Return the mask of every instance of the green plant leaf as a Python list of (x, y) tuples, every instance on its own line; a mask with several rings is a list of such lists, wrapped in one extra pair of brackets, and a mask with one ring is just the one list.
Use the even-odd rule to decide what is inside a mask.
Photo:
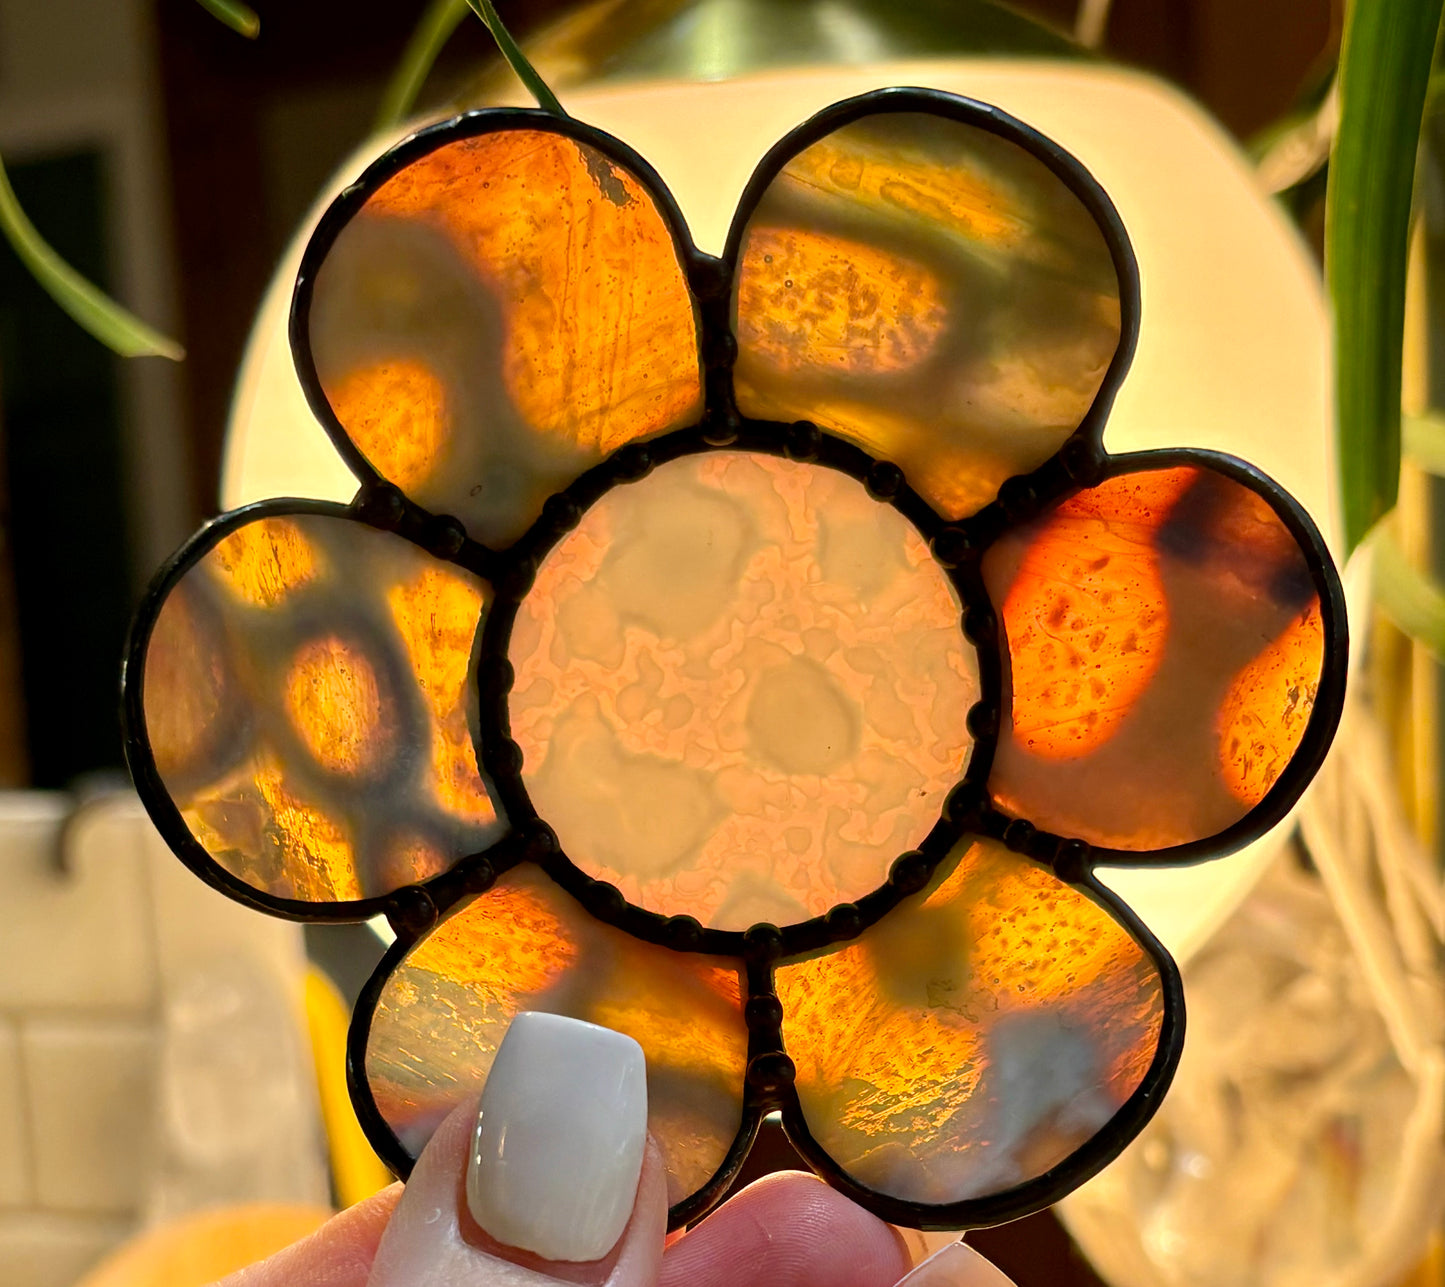
[(423, 85), (436, 59), (468, 11), (468, 0), (432, 0), (409, 39), (401, 60), (389, 81), (378, 109), (373, 129), (380, 131), (391, 129), (410, 115)]
[(541, 108), (563, 118), (567, 115), (555, 95), (522, 52), (500, 19), (491, 0), (468, 0), (469, 6), (486, 25), (503, 56), (519, 79)]
[(260, 23), (258, 15), (247, 5), (237, 0), (198, 0), (202, 7), (219, 20), (243, 36), (253, 39), (259, 35)]
[(135, 317), (74, 270), (40, 235), (21, 207), (0, 160), (0, 229), (20, 260), (52, 298), (79, 325), (106, 346), (124, 357), (161, 356), (178, 361), (185, 355), (180, 345)]
[(1422, 116), (1443, 0), (1353, 0), (1347, 13), (1339, 67), (1340, 117), (1332, 156), (1326, 208), (1326, 259), (1336, 338), (1336, 427), (1347, 553), (1353, 550), (1395, 501), (1399, 482), (1401, 361), (1410, 207)]
[(1431, 651), (1437, 659), (1445, 660), (1445, 591), (1432, 579), (1419, 571), (1411, 564), (1390, 532), (1382, 529), (1373, 534), (1370, 542), (1373, 558), (1373, 597), (1385, 615), (1405, 633)]

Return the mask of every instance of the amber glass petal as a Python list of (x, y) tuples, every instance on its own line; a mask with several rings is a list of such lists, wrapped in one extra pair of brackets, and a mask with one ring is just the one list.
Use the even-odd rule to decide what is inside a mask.
[(796, 1067), (800, 1111), (812, 1140), (855, 1181), (890, 1198), (937, 1206), (993, 1197), (1032, 1182), (1062, 1163), (1109, 1125), (1150, 1073), (1164, 1032), (1166, 987), (1158, 964), (1103, 907), (1030, 861), (988, 841), (962, 841), (927, 887), (842, 950), (778, 967), (774, 980), (784, 1011), (784, 1041)]
[(369, 193), (341, 227), (316, 273), (305, 335), (326, 402), (364, 461), (424, 507), (459, 517), (474, 538), (490, 543), (510, 543), (536, 516), (544, 499), (626, 442), (694, 422), (701, 410), (697, 323), (674, 238), (650, 190), (635, 174), (596, 147), (540, 125), (464, 135), (456, 128), (435, 132), (433, 149), (363, 180)]
[(1076, 495), (1002, 537), (984, 558), (984, 577), (1008, 636), (1005, 715), (989, 785), (1000, 808), (1046, 829), (1125, 851), (1160, 849), (1207, 840), (1240, 821), (1279, 780), (1302, 743), (1325, 672), (1328, 640), (1319, 588), (1325, 554), (1309, 553), (1257, 488), (1201, 463), (1122, 474)]
[(926, 113), (889, 111), (856, 119), (797, 152), (765, 188), (738, 241), (735, 304), (739, 352), (735, 375), (738, 407), (747, 416), (775, 420), (807, 419), (901, 466), (912, 485), (948, 518), (966, 517), (993, 499), (1002, 480), (1042, 464), (1079, 425), (1097, 395), (1121, 335), (1120, 288), (1109, 246), (1093, 214), (1057, 174), (1019, 143), (966, 122)]
[(509, 1022), (520, 1011), (547, 1011), (598, 1023), (636, 1038), (647, 1054), (649, 1127), (662, 1150), (669, 1177), (669, 1204), (675, 1206), (701, 1189), (723, 1163), (742, 1123), (742, 1092), (748, 1042), (737, 962), (656, 947), (596, 921), (534, 866), (522, 866), (502, 876), (494, 888), (457, 909), (407, 952), (380, 989), (366, 1045), (365, 1072), (378, 1111), (409, 1154), (417, 1155), (441, 1120), (462, 1100), (479, 1093)]
[(524, 751), (523, 778), (532, 800), (574, 864), (617, 885), (631, 902), (665, 915), (688, 914), (717, 929), (742, 930), (761, 920), (790, 925), (881, 886), (898, 854), (919, 845), (937, 821), (946, 795), (963, 774), (971, 744), (965, 716), (979, 693), (975, 658), (961, 631), (959, 600), (916, 529), (849, 476), (826, 468), (740, 452), (712, 452), (669, 462), (640, 482), (608, 492), (548, 555), (513, 627), (510, 656), (516, 677), (509, 705), (512, 734)]
[(268, 896), (314, 904), (368, 899), (436, 874), (490, 843), (501, 828), (478, 770), (471, 733), (473, 642), (490, 592), (482, 581), (403, 540), (331, 512), (294, 512), (269, 504), (227, 519), (202, 534), (181, 574), (171, 582), (151, 626), (137, 683), (153, 767), (194, 843), (230, 875)]

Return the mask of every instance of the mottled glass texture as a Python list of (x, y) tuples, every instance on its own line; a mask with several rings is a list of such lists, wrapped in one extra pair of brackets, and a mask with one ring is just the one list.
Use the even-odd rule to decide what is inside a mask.
[(990, 841), (964, 841), (945, 862), (928, 885), (851, 945), (776, 969), (776, 989), (784, 1008), (784, 1045), (797, 1066), (797, 1090), (804, 1119), (815, 1141), (856, 1181), (891, 1197), (935, 1206), (1002, 1193), (1048, 1172), (1105, 1127), (1141, 1083), (1155, 1056), (1163, 1023), (1163, 988), (1153, 961), (1110, 913), (1036, 864)]
[(847, 124), (793, 157), (766, 189), (741, 238), (734, 303), (739, 351), (735, 379), (739, 409), (749, 417), (785, 421), (806, 419), (902, 466), (911, 484), (947, 518), (965, 517), (993, 500), (1001, 481), (1042, 464), (1078, 426), (1095, 398), (1120, 338), (1119, 285), (1110, 252), (1094, 216), (1051, 170), (1019, 145), (970, 125), (922, 113), (879, 113)]
[(143, 707), (155, 768), (194, 838), (218, 864), (245, 883), (273, 896), (315, 902), (349, 901), (376, 896), (450, 868), (459, 857), (487, 846), (501, 829), (478, 771), (468, 718), (475, 697), (469, 678), (474, 637), (489, 594), (484, 583), (397, 537), (335, 515), (293, 514), (255, 518), (224, 537), (173, 585), (154, 624), (144, 658)]
[(1321, 606), (1303, 549), (1268, 503), (1252, 489), (1213, 470), (1191, 466), (1122, 475), (1056, 505), (1035, 521), (1007, 532), (984, 557), (984, 577), (1008, 636), (1005, 719), (989, 785), (999, 806), (1044, 828), (1109, 847), (1144, 851), (1206, 839), (1242, 818), (1278, 779), (1301, 742), (1313, 707), (1325, 659)]
[(559, 1013), (603, 1025), (633, 1037), (643, 1048), (647, 1061), (649, 1125), (667, 1166), (670, 1206), (699, 1190), (721, 1165), (741, 1124), (747, 1032), (742, 1013), (740, 972), (735, 962), (652, 946), (594, 920), (535, 867), (524, 866), (504, 875), (493, 889), (456, 909), (409, 951), (384, 985), (372, 1020), (366, 1053), (366, 1074), (378, 1108), (409, 1153), (417, 1155), (439, 1123), (462, 1099), (479, 1094), (510, 1020), (519, 1010)]
[(377, 471), (431, 511), (456, 515), (476, 540), (505, 544), (516, 538), (536, 516), (544, 499), (624, 443), (697, 421), (702, 403), (696, 318), (673, 239), (648, 190), (633, 175), (592, 147), (546, 130), (504, 130), (451, 142), (410, 163), (378, 189), (338, 235), (315, 279), (309, 340), (324, 394), (351, 440)]
[(946, 794), (962, 776), (971, 742), (964, 721), (978, 693), (976, 661), (962, 634), (957, 596), (916, 530), (849, 476), (818, 466), (735, 452), (713, 452), (666, 463), (641, 482), (610, 491), (547, 557), (516, 621), (509, 654), (517, 676), (510, 700), (511, 731), (525, 753), (523, 776), (532, 800), (570, 858), (588, 873), (615, 883), (630, 901), (663, 914), (691, 914), (707, 925), (738, 931), (760, 921), (792, 924), (878, 887), (897, 855), (919, 844), (937, 820)]

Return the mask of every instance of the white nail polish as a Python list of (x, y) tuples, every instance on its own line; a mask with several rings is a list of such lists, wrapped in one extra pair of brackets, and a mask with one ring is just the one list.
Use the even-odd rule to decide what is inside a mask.
[(474, 1219), (497, 1241), (557, 1261), (587, 1262), (606, 1256), (622, 1235), (634, 1206), (645, 1145), (647, 1113), (645, 1059), (635, 1040), (603, 1027), (553, 1014), (526, 1012), (513, 1019), (485, 1082), (467, 1175), (467, 1200)]
[(1014, 1282), (972, 1248), (961, 1242), (954, 1242), (926, 1259), (898, 1283), (895, 1287), (1015, 1287)]

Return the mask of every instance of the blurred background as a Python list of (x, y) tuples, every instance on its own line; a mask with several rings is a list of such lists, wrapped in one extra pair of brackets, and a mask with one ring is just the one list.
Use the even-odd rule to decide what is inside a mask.
[[(364, 927), (307, 929), (303, 946), (326, 980), (305, 1000), (311, 1027), (281, 1034), (267, 990), (236, 979), (197, 947), (198, 925), (287, 980), (306, 973), (296, 932), (226, 906), (157, 847), (124, 797), (116, 679), (129, 617), (154, 572), (197, 524), (218, 511), (228, 418), (249, 334), (283, 254), (334, 175), (370, 137), (404, 50), (427, 6), (420, 0), (257, 0), (260, 36), (242, 40), (193, 0), (0, 0), (0, 147), (18, 199), (43, 236), (77, 269), (186, 348), (185, 361), (121, 360), (70, 321), (4, 245), (0, 256), (0, 788), (0, 901), (19, 909), (0, 934), (0, 1110), (0, 1281), (11, 1287), (66, 1287), (110, 1264), (98, 1283), (182, 1283), (105, 1260), (143, 1228), (204, 1206), (203, 1162), (238, 1147), (206, 1126), (231, 1103), (220, 1078), (204, 1092), (175, 1090), (209, 1058), (264, 1084), (250, 1103), (284, 1162), (246, 1161), (238, 1196), (313, 1209), (354, 1198), (380, 1179), (334, 1116), (345, 1097), (335, 1078), (345, 1011), (382, 950)], [(500, 0), (500, 13), (558, 88), (659, 77), (714, 80), (792, 65), (979, 56), (1126, 64), (1191, 94), (1237, 144), (1239, 165), (1254, 167), (1286, 129), (1313, 121), (1331, 80), (1343, 19), (1341, 0), (1033, 0), (1007, 5), (955, 0), (617, 0), (581, 7), (555, 0)], [(1025, 1286), (1103, 1283), (1052, 1212), (970, 1237)], [(486, 31), (468, 18), (442, 48), (414, 108), (420, 116), (485, 101), (507, 82)], [(1141, 1257), (1108, 1268), (1119, 1287), (1266, 1287), (1295, 1281), (1251, 1264), (1187, 1263), (1135, 1231)], [(1308, 156), (1286, 182), (1263, 181), (1317, 263), (1323, 239), (1323, 179)], [(1370, 1183), (1363, 1135), (1314, 1163), (1350, 1168), (1353, 1201)], [(744, 1177), (789, 1161), (786, 1143), (769, 1134)], [(98, 1180), (84, 1133), (114, 1137), (115, 1160)], [(1291, 932), (1331, 943), (1339, 927), (1326, 908)], [(1418, 746), (1407, 766), (1405, 794), (1434, 797)], [(1402, 1283), (1399, 1265), (1329, 1282)], [(1421, 1207), (1412, 1261), (1425, 1254), (1433, 1213)], [(1416, 687), (1386, 695), (1408, 707), (1433, 681), (1422, 671)], [(192, 922), (182, 942), (155, 910)], [(104, 883), (133, 868), (140, 894)], [(1439, 1283), (1439, 1267), (1427, 1260), (1414, 1281)], [(153, 927), (131, 945), (131, 920)], [(1256, 914), (1277, 925), (1278, 901)], [(305, 1092), (283, 1085), (298, 1068)], [(276, 1055), (251, 1067), (257, 1045)]]

